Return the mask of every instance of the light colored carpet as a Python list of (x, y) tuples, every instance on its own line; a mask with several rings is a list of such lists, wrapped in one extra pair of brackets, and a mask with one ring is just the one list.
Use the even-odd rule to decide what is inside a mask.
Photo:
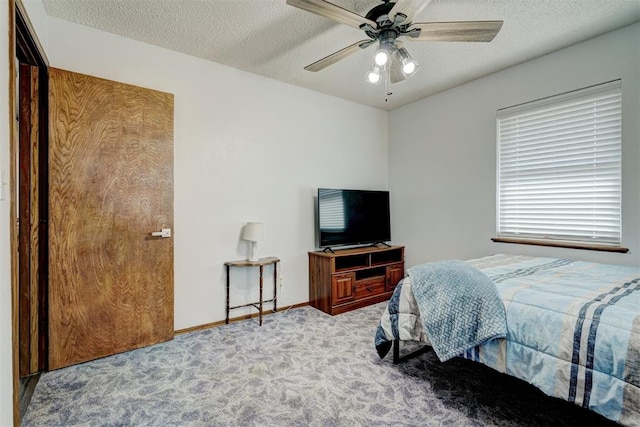
[(120, 425), (151, 426), (443, 426), (473, 426), (488, 425), (521, 426), (604, 425), (606, 421), (592, 413), (565, 402), (546, 397), (529, 385), (497, 373), (476, 363), (458, 359), (442, 364), (429, 352), (400, 365), (393, 365), (388, 355), (384, 361), (378, 358), (373, 342), (375, 331), (385, 303), (332, 317), (310, 307), (298, 308), (265, 317), (263, 327), (255, 319), (178, 336), (172, 341), (43, 374), (23, 420), (22, 426)]

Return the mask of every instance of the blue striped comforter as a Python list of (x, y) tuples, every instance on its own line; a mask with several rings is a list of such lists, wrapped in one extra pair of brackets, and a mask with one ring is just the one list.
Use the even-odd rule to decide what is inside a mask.
[[(503, 255), (496, 255), (467, 262), (483, 272), (493, 280), (504, 304), (507, 317), (507, 338), (494, 340), (466, 351), (460, 356), (480, 362), (502, 372), (532, 383), (548, 395), (560, 398), (595, 411), (610, 419), (626, 425), (640, 425), (640, 268), (600, 264), (558, 259)], [(376, 348), (384, 348), (394, 339), (429, 342), (420, 322), (420, 314), (411, 289), (411, 278), (406, 278), (397, 289), (383, 314), (376, 336)]]

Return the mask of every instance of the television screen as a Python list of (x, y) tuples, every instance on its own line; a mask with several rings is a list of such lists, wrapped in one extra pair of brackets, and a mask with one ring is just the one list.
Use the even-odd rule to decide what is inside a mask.
[(318, 197), (319, 246), (324, 247), (344, 245), (352, 245), (385, 242), (390, 240), (390, 224), (389, 191), (381, 191), (353, 190), (318, 188)]

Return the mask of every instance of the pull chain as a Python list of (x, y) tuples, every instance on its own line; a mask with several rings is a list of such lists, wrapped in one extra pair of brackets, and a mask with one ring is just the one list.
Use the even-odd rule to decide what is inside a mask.
[(388, 98), (393, 94), (390, 89), (390, 64), (388, 64), (386, 71), (384, 74), (384, 78), (385, 94), (385, 102), (388, 102)]

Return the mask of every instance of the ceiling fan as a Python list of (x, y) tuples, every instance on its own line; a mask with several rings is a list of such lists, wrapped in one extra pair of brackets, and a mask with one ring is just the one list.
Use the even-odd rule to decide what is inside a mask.
[(382, 0), (383, 3), (372, 8), (364, 17), (360, 15), (324, 0), (286, 0), (287, 4), (327, 18), (339, 23), (362, 29), (369, 38), (359, 41), (317, 61), (304, 68), (309, 71), (319, 71), (347, 57), (360, 49), (364, 49), (378, 42), (378, 48), (375, 53), (373, 66), (365, 78), (371, 83), (377, 84), (386, 77), (386, 83), (397, 83), (416, 73), (420, 66), (409, 54), (398, 39), (405, 36), (407, 40), (420, 41), (487, 42), (492, 41), (502, 27), (503, 21), (418, 22), (414, 24), (413, 19), (432, 0)]

